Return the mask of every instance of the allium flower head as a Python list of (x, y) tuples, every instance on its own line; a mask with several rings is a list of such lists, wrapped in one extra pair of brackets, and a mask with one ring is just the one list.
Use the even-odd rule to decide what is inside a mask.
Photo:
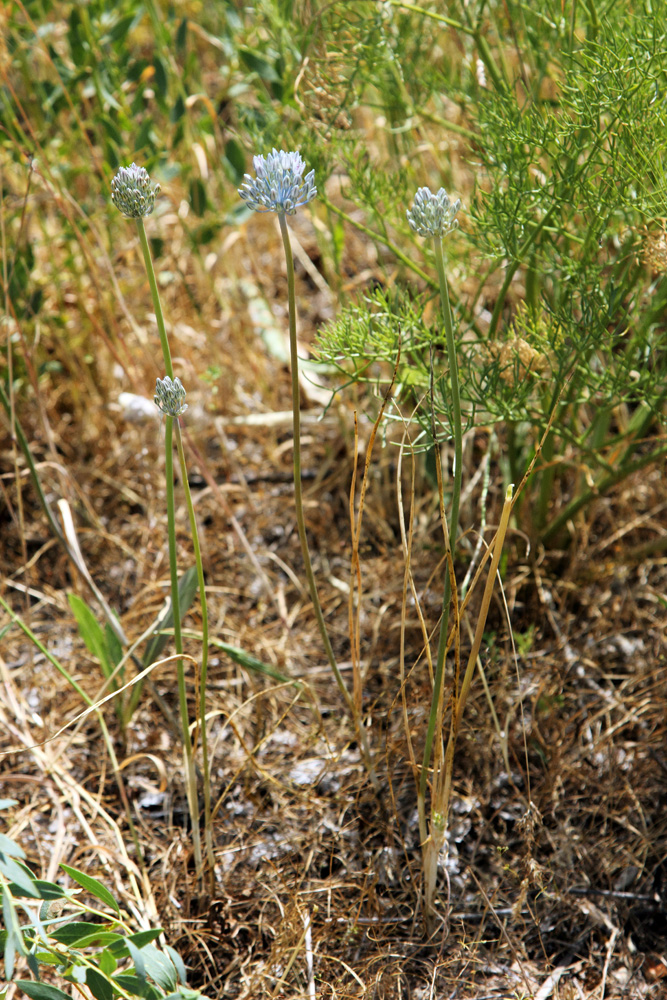
[(267, 156), (256, 155), (253, 159), (256, 175), (254, 179), (248, 174), (244, 174), (244, 182), (237, 192), (252, 210), (259, 212), (275, 212), (294, 215), (298, 207), (305, 205), (316, 196), (317, 190), (314, 181), (314, 170), (303, 176), (306, 164), (298, 152), (290, 152), (278, 151), (274, 148)]
[(444, 188), (440, 188), (437, 194), (433, 194), (429, 188), (423, 186), (416, 193), (412, 210), (407, 211), (407, 219), (413, 231), (424, 237), (433, 236), (443, 237), (459, 226), (455, 217), (460, 207), (460, 200), (451, 202)]
[(132, 163), (130, 167), (120, 167), (111, 183), (111, 195), (113, 203), (126, 217), (135, 218), (145, 217), (151, 214), (154, 208), (156, 195), (160, 190), (160, 185), (152, 182), (148, 173), (145, 168), (139, 167)]
[(163, 413), (170, 416), (176, 417), (187, 411), (188, 405), (184, 403), (186, 392), (179, 378), (175, 377), (173, 381), (168, 375), (163, 379), (156, 379), (156, 389), (154, 398), (154, 402)]

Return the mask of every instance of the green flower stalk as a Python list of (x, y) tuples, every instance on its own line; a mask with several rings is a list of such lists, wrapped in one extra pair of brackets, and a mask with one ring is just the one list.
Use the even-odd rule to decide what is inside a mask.
[[(196, 521), (189, 487), (179, 419), (187, 409), (185, 398), (186, 392), (179, 378), (174, 376), (171, 354), (149, 246), (143, 219), (152, 213), (160, 186), (152, 182), (147, 171), (133, 163), (129, 168), (121, 167), (111, 182), (112, 201), (126, 217), (135, 219), (150, 287), (166, 372), (164, 379), (157, 378), (154, 401), (166, 418), (165, 435), (165, 465), (171, 593), (176, 654), (182, 655), (183, 649), (178, 581), (173, 464), (174, 423), (176, 428), (176, 442), (192, 536), (197, 569), (202, 619), (202, 662), (199, 690), (199, 721), (201, 733), (204, 782), (205, 828), (207, 861), (212, 874), (214, 861), (210, 823), (210, 781), (206, 729), (205, 701), (208, 654), (208, 621), (204, 574)], [(186, 768), (186, 785), (193, 837), (193, 853), (197, 871), (202, 872), (202, 856), (194, 746), (190, 731), (184, 664), (179, 657), (177, 668), (181, 726)]]
[(297, 527), (311, 600), (327, 658), (339, 689), (356, 728), (365, 764), (375, 787), (377, 782), (365, 728), (352, 696), (343, 678), (331, 644), (320, 602), (309, 550), (303, 506), (301, 473), (300, 393), (296, 323), (296, 302), (293, 258), (286, 216), (296, 214), (296, 209), (309, 203), (317, 194), (313, 169), (304, 175), (306, 165), (299, 153), (278, 151), (274, 148), (269, 155), (253, 157), (256, 177), (246, 174), (238, 193), (250, 208), (259, 213), (277, 212), (285, 252), (288, 287), (289, 321), (293, 420), (293, 468)]
[[(452, 433), (454, 440), (454, 476), (450, 516), (446, 534), (448, 541), (447, 562), (443, 592), (443, 604), (432, 697), (418, 793), (418, 807), (422, 844), (428, 840), (425, 805), (429, 771), (438, 724), (442, 725), (442, 698), (452, 585), (449, 562), (453, 557), (457, 538), (462, 477), (462, 424), (457, 356), (442, 245), (443, 238), (459, 226), (456, 217), (461, 201), (452, 202), (443, 187), (435, 195), (427, 188), (420, 188), (416, 193), (412, 210), (407, 211), (407, 219), (412, 229), (421, 236), (432, 240), (437, 269), (451, 384)], [(447, 817), (441, 815), (434, 791), (432, 795), (430, 839), (435, 840), (443, 836)], [(431, 907), (435, 882), (431, 879), (432, 884), (426, 908)]]

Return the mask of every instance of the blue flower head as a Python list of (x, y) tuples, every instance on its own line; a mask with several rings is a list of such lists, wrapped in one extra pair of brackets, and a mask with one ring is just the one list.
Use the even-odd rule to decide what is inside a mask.
[(156, 196), (160, 189), (160, 184), (153, 184), (148, 173), (145, 168), (139, 167), (132, 163), (130, 167), (120, 167), (111, 182), (111, 197), (114, 204), (126, 217), (135, 218), (145, 217), (153, 212)]
[(411, 228), (422, 237), (434, 236), (443, 237), (459, 226), (455, 217), (460, 207), (460, 200), (451, 202), (444, 188), (440, 188), (437, 194), (433, 194), (429, 188), (423, 186), (416, 193), (412, 210), (407, 211), (407, 218)]
[(252, 178), (249, 174), (245, 174), (243, 184), (238, 190), (240, 196), (252, 210), (259, 212), (276, 212), (294, 216), (298, 207), (308, 204), (316, 195), (317, 191), (314, 181), (314, 170), (303, 176), (306, 164), (298, 152), (290, 152), (278, 151), (274, 148), (267, 156), (258, 155), (252, 158), (257, 178)]

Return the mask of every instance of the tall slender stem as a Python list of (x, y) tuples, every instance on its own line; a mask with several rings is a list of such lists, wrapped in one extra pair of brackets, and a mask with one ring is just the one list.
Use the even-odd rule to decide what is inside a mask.
[(285, 251), (288, 286), (289, 322), (293, 424), (293, 461), (296, 519), (310, 596), (326, 655), (337, 684), (357, 731), (365, 763), (373, 784), (377, 784), (368, 738), (360, 716), (338, 666), (328, 633), (321, 606), (309, 551), (303, 506), (301, 471), (300, 397), (296, 319), (296, 301), (293, 257), (285, 213), (279, 211), (278, 216)]
[(202, 859), (196, 781), (192, 743), (189, 730), (189, 718), (184, 664), (181, 657), (183, 649), (181, 626), (180, 599), (178, 585), (173, 458), (173, 429), (174, 417), (165, 416), (165, 468), (168, 528), (168, 538), (175, 650), (179, 657), (177, 661), (177, 679), (179, 698), (180, 717), (186, 768), (186, 788), (193, 835), (193, 850), (197, 871), (201, 871)]
[(297, 526), (305, 568), (309, 591), (326, 654), (340, 691), (350, 712), (354, 717), (354, 707), (352, 698), (338, 666), (325, 623), (311, 561), (307, 537), (303, 506), (301, 462), (301, 441), (300, 398), (296, 320), (296, 302), (293, 258), (289, 233), (284, 212), (278, 214), (286, 259), (288, 287), (290, 348), (293, 422), (293, 465), (295, 500)]
[[(169, 557), (175, 648), (179, 658), (177, 662), (177, 678), (181, 724), (186, 768), (186, 787), (192, 830), (195, 865), (198, 872), (202, 870), (202, 859), (197, 786), (193, 747), (189, 729), (189, 718), (184, 664), (179, 655), (183, 653), (177, 557), (173, 460), (173, 424), (177, 417), (165, 416), (165, 469), (167, 504)], [(174, 375), (170, 349), (154, 269), (143, 218), (135, 219), (140, 240), (160, 338), (166, 374), (173, 380)], [(199, 585), (203, 624), (207, 632), (206, 602), (201, 564), (201, 556), (184, 458), (180, 429), (178, 425), (176, 436), (183, 484), (188, 506), (199, 579)], [(205, 641), (203, 651), (203, 662), (200, 689), (200, 714), (202, 718), (202, 744), (205, 770), (207, 774), (205, 710), (201, 703), (205, 700), (205, 682), (208, 647)], [(208, 798), (208, 805), (210, 814), (210, 790), (207, 786), (204, 793)], [(207, 823), (207, 838), (211, 836)]]
[(210, 876), (212, 877), (215, 863), (212, 838), (211, 819), (210, 769), (209, 765), (206, 716), (206, 704), (209, 634), (207, 602), (203, 564), (193, 501), (189, 485), (180, 424), (177, 418), (175, 426), (176, 442), (180, 465), (182, 482), (187, 505), (197, 571), (202, 621), (202, 648), (199, 687), (199, 710), (203, 771), (204, 817), (204, 837)]
[(149, 282), (162, 350), (166, 374), (173, 380), (174, 375), (169, 344), (166, 332), (165, 323), (160, 301), (154, 269), (143, 218), (139, 217), (135, 220), (142, 248), (146, 270)]
[[(462, 476), (462, 426), (458, 369), (458, 364), (444, 263), (441, 238), (434, 235), (433, 240), (438, 276), (450, 375), (452, 427), (454, 442), (454, 480), (449, 528), (449, 537), (452, 555), (455, 550), (458, 524)], [(425, 802), (429, 768), (440, 705), (449, 622), (449, 610), (452, 593), (449, 571), (447, 567), (444, 586), (443, 605), (433, 690), (419, 789), (420, 804)]]

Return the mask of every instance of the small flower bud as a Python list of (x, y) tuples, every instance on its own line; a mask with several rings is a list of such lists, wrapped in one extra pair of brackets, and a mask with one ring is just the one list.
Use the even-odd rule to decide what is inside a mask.
[(275, 212), (294, 215), (298, 207), (305, 205), (313, 199), (317, 193), (314, 181), (314, 169), (303, 177), (306, 165), (298, 152), (290, 152), (278, 151), (274, 148), (267, 156), (254, 156), (253, 161), (257, 178), (253, 178), (248, 174), (244, 174), (244, 182), (237, 192), (252, 210), (259, 212)]
[(429, 188), (421, 187), (416, 193), (412, 210), (407, 211), (407, 219), (413, 231), (424, 237), (433, 236), (443, 237), (459, 226), (455, 217), (460, 207), (460, 200), (451, 202), (444, 188), (440, 188), (437, 194), (433, 194)]
[(163, 380), (156, 378), (156, 388), (154, 401), (158, 408), (165, 414), (174, 417), (180, 416), (188, 409), (188, 405), (184, 403), (186, 392), (179, 378), (175, 377), (173, 381), (168, 375)]
[(152, 183), (149, 175), (145, 168), (139, 167), (132, 163), (130, 167), (120, 167), (111, 183), (111, 195), (113, 203), (126, 217), (135, 218), (145, 217), (151, 214), (154, 208), (156, 195), (160, 190), (160, 185)]

